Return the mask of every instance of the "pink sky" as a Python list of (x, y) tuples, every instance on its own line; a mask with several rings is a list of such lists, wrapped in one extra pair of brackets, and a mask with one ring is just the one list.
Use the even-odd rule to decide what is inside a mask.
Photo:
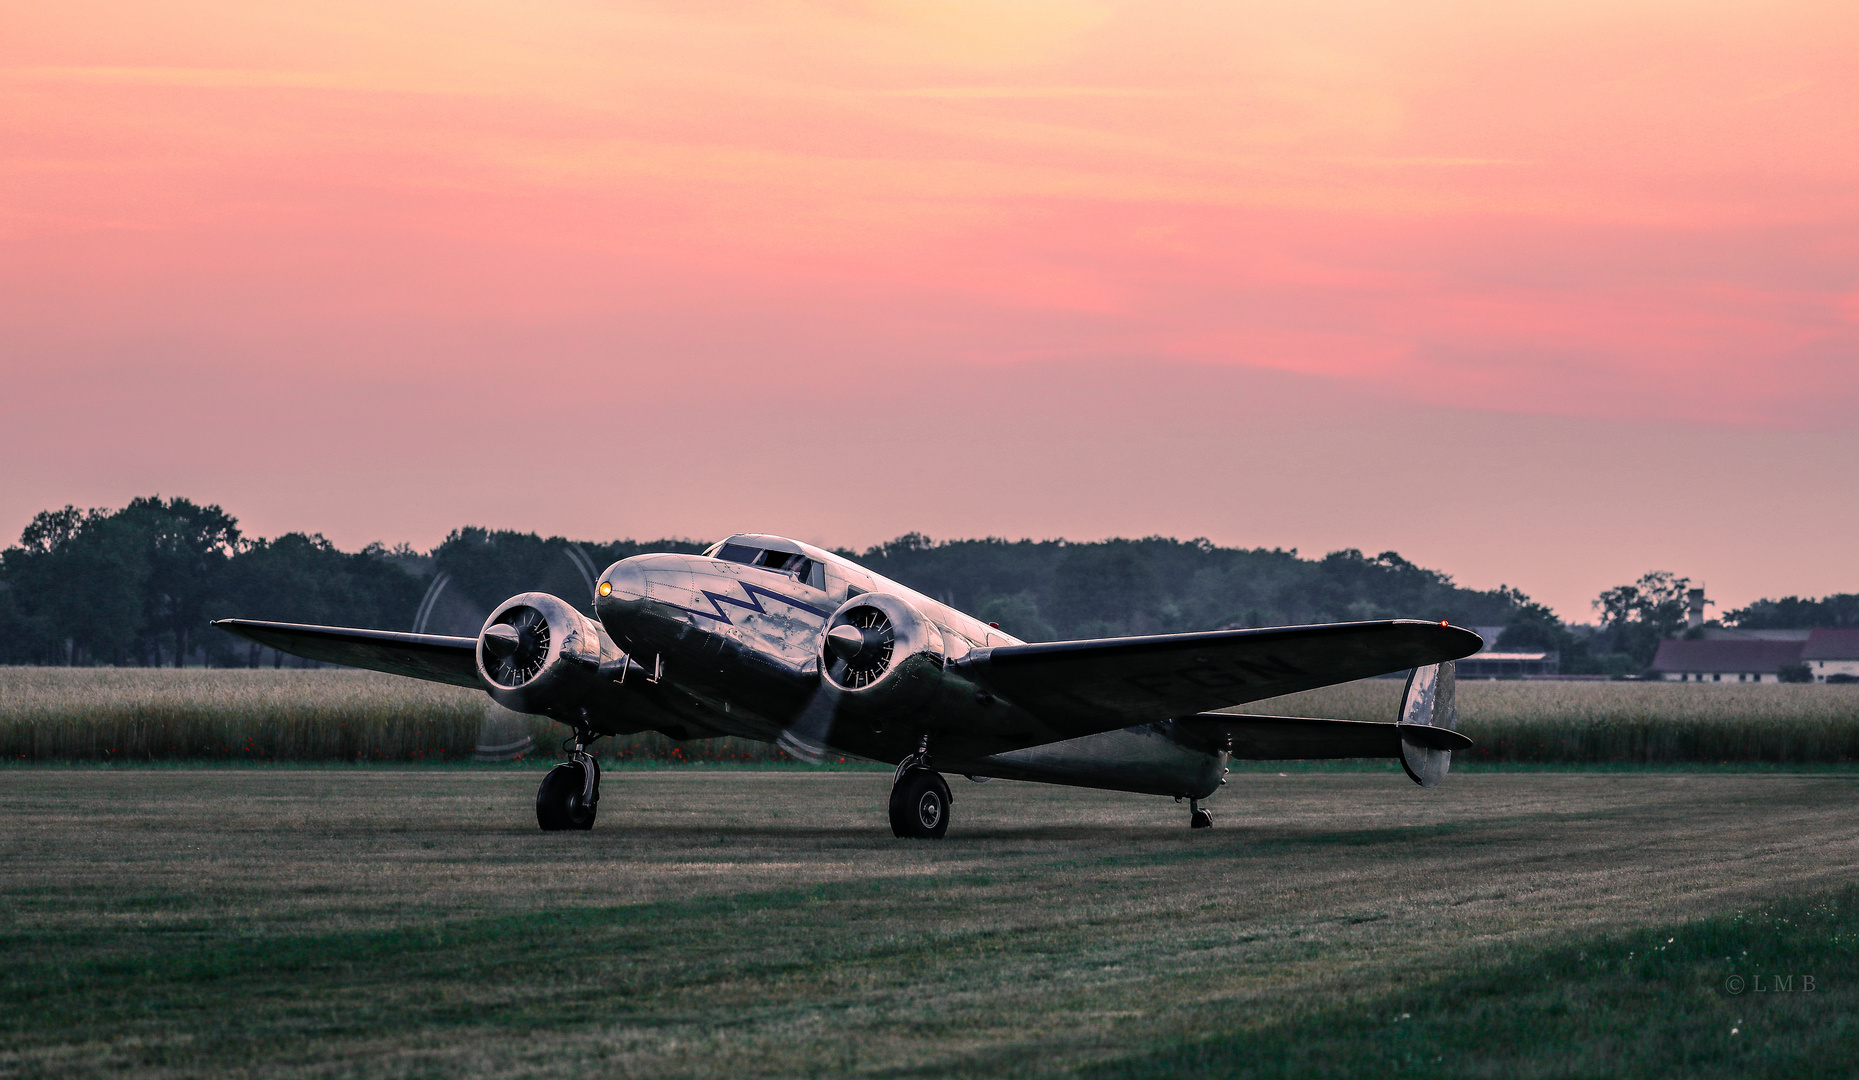
[(1765, 595), (1859, 590), (1859, 64), (1859, 9), (1849, 3), (963, 4), (177, 3), (14, 5), (0, 16), (0, 533), (49, 505), (112, 505), (154, 490), (222, 503), (257, 534), (319, 529), (349, 548), (376, 538), (428, 546), (464, 522), (598, 538), (763, 529), (859, 546), (915, 528), (939, 536), (1204, 535), (1225, 544), (1395, 550), (1481, 588), (1507, 581), (1581, 620), (1597, 591), (1657, 566), (1702, 579), (1727, 606)]

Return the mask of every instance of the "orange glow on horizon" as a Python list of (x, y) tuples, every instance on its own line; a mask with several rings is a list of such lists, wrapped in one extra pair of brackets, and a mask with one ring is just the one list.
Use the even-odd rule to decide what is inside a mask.
[[(1787, 426), (1830, 419), (1790, 398), (1827, 381), (1851, 395), (1859, 167), (1859, 72), (1849, 63), (1859, 12), (1844, 5), (1528, 5), (1483, 12), (1457, 5), (1167, 6), (1045, 2), (998, 4), (478, 5), (65, 5), (14, 12), (5, 39), (8, 314), (67, 308), (97, 282), (168, 281), (135, 290), (185, 320), (173, 290), (232, 293), (270, 318), (367, 319), (383, 312), (528, 318), (599, 313), (639, 286), (705, 299), (740, 293), (783, 308), (838, 289), (1047, 323), (1040, 358), (1109, 352), (1273, 367), (1370, 381), (1447, 380), (1461, 404), (1580, 413), (1625, 411)], [(1013, 360), (1029, 354), (981, 331), (960, 343), (963, 358)], [(1717, 389), (1671, 391), (1691, 373)]]

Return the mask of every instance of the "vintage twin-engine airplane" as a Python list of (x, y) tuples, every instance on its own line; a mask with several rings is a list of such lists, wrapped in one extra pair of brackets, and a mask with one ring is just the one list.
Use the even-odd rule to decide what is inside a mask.
[[(776, 742), (796, 757), (816, 761), (829, 750), (897, 764), (889, 815), (897, 837), (940, 838), (949, 826), (951, 793), (941, 773), (1084, 786), (1189, 799), (1193, 828), (1213, 824), (1201, 801), (1223, 785), (1227, 759), (1395, 757), (1415, 782), (1430, 787), (1445, 778), (1452, 751), (1472, 744), (1456, 731), (1452, 663), (1483, 645), (1477, 634), (1440, 622), (1393, 620), (1030, 644), (824, 550), (776, 536), (742, 533), (700, 555), (644, 554), (614, 563), (597, 580), (593, 620), (557, 596), (533, 591), (512, 597), (493, 610), (477, 639), (230, 619), (215, 624), (262, 644), (304, 657), (485, 690), (509, 709), (548, 716), (572, 729), (572, 757), (548, 772), (537, 794), (537, 817), (543, 830), (591, 828), (600, 798), (600, 768), (587, 746), (601, 736), (657, 730), (677, 740), (730, 736)], [(1412, 668), (1397, 721), (1386, 723), (1233, 714), (1207, 711)]]

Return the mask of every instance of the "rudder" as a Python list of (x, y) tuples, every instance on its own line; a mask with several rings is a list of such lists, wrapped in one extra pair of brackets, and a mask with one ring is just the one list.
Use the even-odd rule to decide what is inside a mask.
[(1449, 771), (1452, 751), (1441, 743), (1460, 743), (1463, 739), (1446, 739), (1437, 734), (1440, 730), (1456, 731), (1457, 723), (1454, 662), (1446, 662), (1413, 669), (1403, 693), (1397, 725), (1401, 735), (1401, 757), (1404, 770), (1414, 782), (1424, 787), (1433, 787), (1442, 782)]

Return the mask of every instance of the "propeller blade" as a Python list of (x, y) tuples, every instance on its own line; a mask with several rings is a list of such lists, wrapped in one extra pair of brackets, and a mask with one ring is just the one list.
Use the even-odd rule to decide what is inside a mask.
[(820, 685), (796, 719), (776, 740), (776, 745), (795, 759), (810, 764), (817, 765), (823, 762), (828, 752), (827, 740), (837, 711), (837, 696), (822, 679)]

